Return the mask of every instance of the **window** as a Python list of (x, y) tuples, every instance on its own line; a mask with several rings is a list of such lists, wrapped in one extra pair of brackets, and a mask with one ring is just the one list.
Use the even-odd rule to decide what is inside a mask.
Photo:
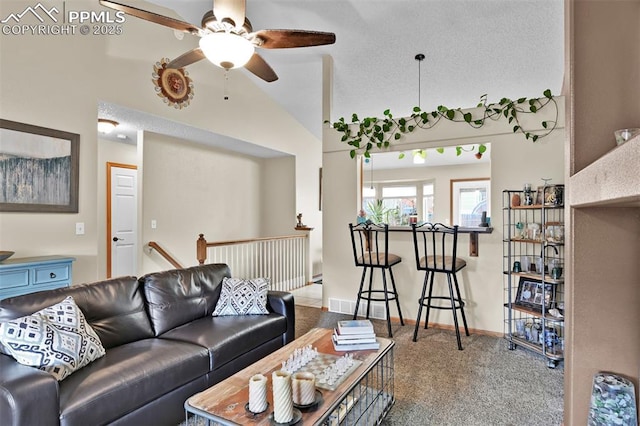
[(451, 180), (451, 224), (463, 227), (476, 227), (481, 225), (483, 212), (486, 212), (487, 217), (490, 217), (490, 201), (491, 197), (490, 190), (490, 178), (473, 179)]
[(376, 196), (376, 191), (375, 187), (364, 187), (362, 191), (363, 203), (364, 206), (368, 205), (367, 201), (371, 201), (375, 200)]
[(393, 223), (397, 225), (408, 225), (410, 222), (410, 216), (417, 216), (416, 203), (416, 185), (411, 186), (384, 186), (382, 189), (382, 196), (383, 204), (389, 213), (389, 223)]
[(427, 222), (433, 222), (434, 206), (434, 183), (430, 183), (423, 185), (422, 221)]
[[(377, 223), (388, 223), (392, 225), (408, 225), (413, 222), (424, 221), (430, 221), (433, 216), (434, 194), (434, 184), (421, 182), (405, 182), (401, 184), (379, 183), (371, 187), (363, 187), (362, 193), (363, 197), (363, 207), (369, 219)], [(382, 194), (378, 198), (376, 194)]]
[(362, 209), (366, 212), (367, 218), (376, 221), (372, 217), (375, 209), (376, 197), (376, 191), (375, 187), (371, 186), (366, 186), (368, 187), (363, 187), (362, 192)]

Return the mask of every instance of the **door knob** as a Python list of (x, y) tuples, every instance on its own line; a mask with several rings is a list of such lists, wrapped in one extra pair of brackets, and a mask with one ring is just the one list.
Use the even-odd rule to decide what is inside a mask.
[(113, 237), (113, 241), (115, 242), (120, 241), (124, 241), (124, 239), (123, 238)]

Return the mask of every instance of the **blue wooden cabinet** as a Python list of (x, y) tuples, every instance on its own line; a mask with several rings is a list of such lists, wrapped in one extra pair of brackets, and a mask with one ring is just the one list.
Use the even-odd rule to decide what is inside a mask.
[(38, 291), (70, 286), (72, 281), (72, 262), (76, 259), (72, 257), (56, 256), (41, 256), (39, 257), (15, 258), (6, 260), (0, 263), (0, 300), (11, 297)]

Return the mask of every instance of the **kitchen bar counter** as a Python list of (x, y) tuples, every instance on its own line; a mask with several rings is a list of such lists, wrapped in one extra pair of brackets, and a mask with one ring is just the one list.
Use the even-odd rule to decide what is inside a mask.
[[(476, 257), (478, 256), (478, 234), (490, 234), (494, 231), (492, 227), (458, 227), (458, 234), (469, 234), (469, 256)], [(389, 232), (411, 232), (412, 230), (411, 226), (389, 226)]]

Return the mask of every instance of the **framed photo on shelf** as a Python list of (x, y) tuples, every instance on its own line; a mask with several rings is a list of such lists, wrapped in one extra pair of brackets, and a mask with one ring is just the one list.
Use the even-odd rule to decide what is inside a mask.
[(543, 288), (543, 283), (539, 280), (526, 277), (520, 277), (516, 298), (514, 304), (520, 306), (525, 307), (538, 312), (542, 312), (543, 304), (546, 310), (550, 309), (555, 300), (555, 286), (551, 284), (545, 283)]
[(545, 206), (559, 206), (563, 205), (564, 185), (551, 185), (544, 187), (544, 194), (543, 200)]

